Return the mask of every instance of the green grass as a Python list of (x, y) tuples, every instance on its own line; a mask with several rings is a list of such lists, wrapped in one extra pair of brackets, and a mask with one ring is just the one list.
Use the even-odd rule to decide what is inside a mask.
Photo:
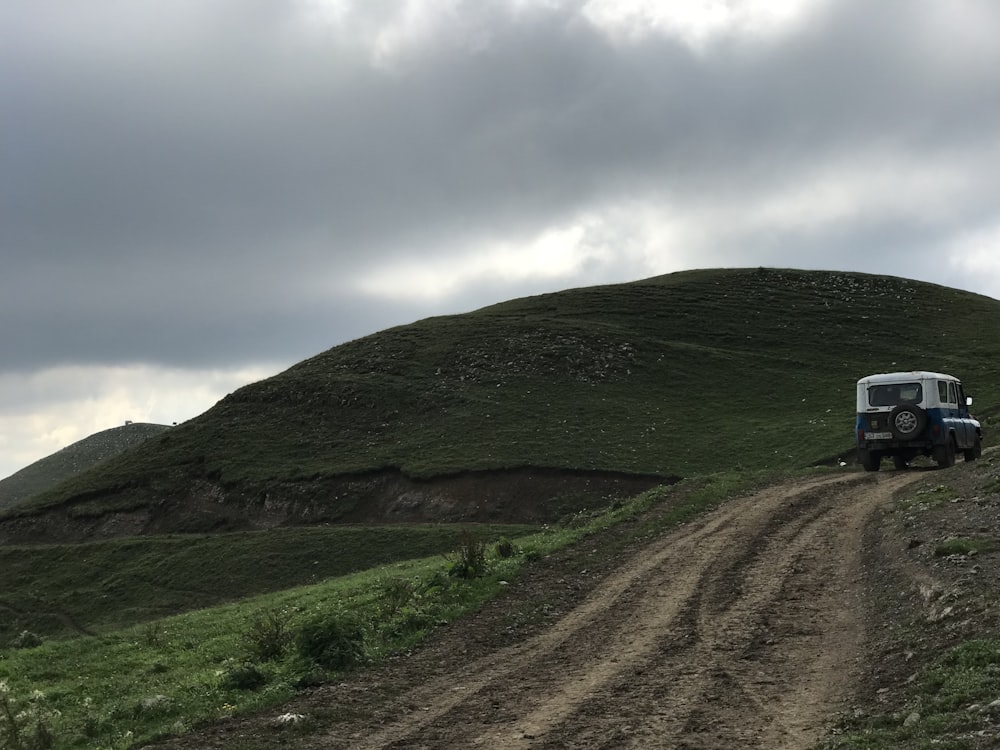
[[(410, 646), (431, 629), (478, 605), (498, 589), (500, 579), (511, 565), (493, 564), (489, 575), (470, 583), (450, 579), (441, 572), (446, 564), (440, 555), (413, 562), (392, 565), (316, 584), (252, 598), (233, 604), (192, 612), (97, 636), (47, 642), (36, 648), (8, 651), (0, 661), (0, 676), (14, 696), (27, 696), (39, 690), (58, 717), (50, 722), (62, 748), (108, 746), (128, 732), (137, 740), (184, 731), (204, 721), (241, 713), (288, 699), (302, 682), (329, 679), (329, 673), (301, 660), (292, 651), (273, 661), (255, 662), (248, 635), (261, 613), (277, 612), (293, 633), (314, 617), (334, 617), (341, 612), (354, 612), (364, 619), (367, 635), (367, 657), (376, 660), (389, 651)], [(397, 578), (411, 583), (415, 602), (391, 612), (386, 609), (384, 593)], [(232, 685), (233, 673), (251, 666), (263, 675), (263, 683), (251, 691)]]
[(911, 508), (928, 509), (942, 505), (955, 499), (959, 496), (955, 488), (942, 484), (921, 483), (900, 498), (901, 505)]
[[(203, 723), (283, 702), (304, 685), (336, 678), (336, 673), (305, 660), (290, 641), (280, 655), (265, 660), (259, 657), (260, 622), (269, 616), (279, 619), (290, 634), (300, 633), (306, 623), (348, 616), (363, 625), (365, 662), (410, 648), (446, 622), (461, 628), (461, 617), (495, 595), (535, 560), (629, 519), (642, 521), (633, 527), (636, 535), (659, 533), (724, 501), (728, 497), (773, 479), (756, 472), (748, 475), (720, 474), (652, 490), (604, 512), (579, 516), (567, 527), (550, 527), (516, 539), (517, 554), (501, 558), (494, 543), (487, 546), (486, 565), (479, 576), (469, 579), (449, 575), (456, 553), (400, 562), (207, 609), (186, 613), (95, 636), (47, 642), (35, 648), (0, 652), (0, 682), (5, 683), (8, 699), (23, 707), (32, 704), (62, 748), (124, 747), (162, 735), (186, 731)], [(643, 522), (648, 511), (663, 504), (666, 508)], [(240, 689), (234, 685), (258, 683), (253, 689)]]
[[(957, 735), (992, 729), (991, 717), (985, 707), (1000, 696), (1000, 641), (993, 639), (979, 639), (965, 642), (951, 649), (917, 676), (910, 704), (906, 710), (890, 715), (876, 715), (857, 722), (836, 739), (836, 747), (863, 750), (886, 750), (890, 748), (973, 748), (972, 742), (961, 739), (940, 740), (942, 734)], [(906, 719), (914, 714), (920, 718), (904, 726)]]
[(151, 506), (164, 497), (182, 498), (199, 482), (241, 503), (264, 492), (289, 495), (333, 477), (394, 467), (415, 478), (460, 471), (530, 466), (691, 476), (726, 469), (799, 467), (845, 455), (853, 448), (855, 379), (877, 371), (924, 368), (959, 374), (976, 398), (976, 414), (987, 419), (1000, 413), (1000, 396), (988, 391), (1000, 350), (1000, 301), (943, 287), (895, 278), (846, 273), (745, 269), (679, 273), (630, 284), (587, 288), (516, 300), (462, 315), (427, 319), (340, 345), (268, 379), (236, 390), (206, 413), (36, 499), (35, 505), (8, 511), (27, 515), (45, 506), (69, 504), (86, 514)]
[(948, 539), (936, 545), (934, 552), (935, 556), (966, 555), (994, 552), (1000, 549), (1000, 539), (993, 537), (981, 538), (954, 538)]
[[(0, 629), (0, 646), (25, 629), (49, 639), (118, 628), (173, 614), (341, 576), (401, 560), (446, 553), (453, 548), (459, 529), (446, 525), (376, 526), (372, 527), (296, 527), (232, 534), (131, 538), (72, 545), (0, 546)], [(475, 527), (485, 539), (520, 536), (534, 527), (506, 525)]]

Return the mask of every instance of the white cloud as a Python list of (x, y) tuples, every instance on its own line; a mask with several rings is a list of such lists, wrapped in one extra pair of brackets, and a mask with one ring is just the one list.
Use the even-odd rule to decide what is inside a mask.
[(462, 0), (405, 0), (375, 37), (373, 46), (372, 59), (376, 67), (392, 70), (405, 64), (407, 57), (425, 52), (436, 47), (446, 47), (473, 52), (485, 49), (489, 44), (490, 34), (478, 14), (463, 13)]
[(933, 158), (915, 162), (910, 156), (888, 152), (868, 153), (863, 151), (852, 158), (841, 158), (836, 163), (807, 166), (791, 175), (792, 179), (756, 194), (743, 195), (739, 209), (744, 217), (743, 228), (749, 229), (769, 227), (777, 231), (788, 229), (823, 232), (832, 224), (856, 220), (867, 216), (904, 217), (916, 223), (931, 224), (948, 220), (956, 205), (960, 205), (982, 187), (962, 164)]
[(272, 370), (256, 367), (230, 371), (218, 370), (202, 371), (167, 369), (146, 366), (124, 367), (76, 366), (53, 368), (26, 375), (0, 373), (0, 393), (8, 395), (0, 403), (0, 479), (93, 433), (121, 425), (126, 421), (168, 424), (193, 418), (209, 408), (227, 393), (245, 384), (275, 374)]
[(701, 50), (716, 39), (734, 36), (766, 37), (791, 31), (822, 0), (699, 0), (664, 2), (660, 0), (591, 0), (584, 5), (582, 13), (587, 20), (617, 40), (637, 40), (656, 34), (677, 38), (693, 49)]
[(979, 292), (1000, 300), (1000, 223), (988, 227), (964, 234), (955, 239), (946, 250), (946, 255), (950, 272), (964, 281), (962, 288), (976, 288)]
[(358, 288), (368, 295), (394, 299), (441, 299), (454, 293), (463, 286), (475, 285), (490, 280), (509, 282), (539, 279), (569, 279), (590, 263), (607, 264), (612, 258), (611, 250), (588, 240), (599, 223), (597, 219), (585, 219), (567, 226), (544, 229), (536, 238), (521, 242), (485, 242), (470, 252), (435, 257), (423, 255), (404, 262), (392, 262), (379, 267), (358, 281)]
[(356, 278), (355, 287), (363, 294), (382, 300), (412, 300), (420, 302), (443, 302), (469, 288), (510, 288), (514, 297), (519, 287), (556, 289), (593, 283), (625, 282), (699, 266), (725, 264), (727, 255), (704, 228), (704, 223), (720, 220), (720, 215), (707, 215), (716, 209), (706, 206), (676, 210), (665, 196), (648, 193), (629, 200), (604, 203), (567, 222), (539, 228), (533, 236), (513, 238), (505, 241), (467, 239), (459, 246), (435, 252), (419, 251), (406, 258), (379, 264)]

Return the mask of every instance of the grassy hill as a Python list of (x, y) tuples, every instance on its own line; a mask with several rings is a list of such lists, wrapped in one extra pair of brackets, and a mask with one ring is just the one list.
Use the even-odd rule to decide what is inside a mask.
[(55, 509), (69, 519), (143, 511), (195, 516), (195, 509), (226, 507), (231, 514), (261, 513), (278, 503), (299, 503), (297, 519), (351, 520), (377, 517), (385, 508), (355, 485), (390, 475), (417, 482), (480, 471), (484, 487), (501, 473), (524, 468), (682, 477), (723, 469), (799, 467), (848, 455), (853, 447), (854, 380), (875, 371), (935, 369), (961, 376), (981, 418), (996, 416), (1000, 403), (993, 381), (1000, 344), (1000, 302), (983, 296), (895, 277), (761, 268), (683, 272), (627, 284), (584, 288), (511, 301), (462, 315), (432, 318), (336, 346), (269, 379), (238, 389), (202, 415), (5, 513), (5, 528)]
[[(687, 272), (621, 285), (586, 288), (507, 302), (463, 315), (427, 319), (340, 345), (269, 379), (243, 387), (206, 412), (0, 513), (0, 659), (0, 683), (9, 685), (8, 706), (30, 704), (39, 690), (54, 711), (44, 717), (59, 737), (56, 747), (117, 747), (279, 701), (317, 680), (336, 678), (336, 671), (315, 673), (289, 640), (278, 658), (260, 653), (272, 640), (354, 612), (364, 623), (368, 659), (404, 652), (428, 633), (478, 605), (563, 546), (588, 537), (571, 569), (591, 566), (592, 552), (610, 555), (779, 474), (851, 454), (855, 379), (877, 371), (921, 368), (948, 371), (963, 378), (990, 442), (1000, 405), (994, 370), (1000, 350), (1000, 301), (905, 279), (842, 273), (747, 269)], [(148, 519), (171, 519), (180, 531), (217, 532), (253, 516), (257, 527), (287, 522), (380, 520), (380, 526), (318, 524), (242, 533), (211, 533), (107, 539), (77, 544), (17, 544), (24, 530), (87, 529), (80, 537), (149, 533)], [(393, 525), (406, 508), (430, 506), (465, 521), (487, 519), (495, 526)], [(485, 573), (473, 579), (454, 573), (472, 533), (487, 542)], [(679, 477), (692, 478), (615, 503), (608, 493), (630, 498), (640, 487)], [(524, 604), (511, 621), (547, 616), (545, 606)], [(546, 506), (524, 526), (509, 525), (538, 505)], [(516, 540), (516, 552), (501, 554), (502, 536)], [(614, 542), (601, 529), (621, 528)], [(654, 526), (646, 512), (660, 507)]]
[(93, 468), (97, 463), (138, 445), (168, 429), (166, 425), (143, 423), (128, 423), (121, 426), (98, 432), (28, 466), (0, 481), (0, 510), (15, 506), (71, 477)]

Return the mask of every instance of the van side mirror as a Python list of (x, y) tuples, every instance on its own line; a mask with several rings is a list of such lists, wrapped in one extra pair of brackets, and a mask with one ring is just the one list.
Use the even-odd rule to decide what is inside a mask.
[(971, 396), (967, 396), (966, 399), (966, 405), (968, 406), (972, 406), (973, 400)]

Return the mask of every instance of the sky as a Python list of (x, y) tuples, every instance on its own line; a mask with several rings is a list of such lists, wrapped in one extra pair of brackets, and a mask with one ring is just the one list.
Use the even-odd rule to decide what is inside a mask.
[(870, 272), (930, 281), (1000, 299), (1000, 4), (990, 0), (87, 0), (0, 0), (0, 478), (87, 435), (131, 421), (171, 424), (195, 417), (229, 392), (345, 341), (432, 315), (463, 312), (512, 298), (582, 286), (630, 281), (690, 268), (768, 266)]

